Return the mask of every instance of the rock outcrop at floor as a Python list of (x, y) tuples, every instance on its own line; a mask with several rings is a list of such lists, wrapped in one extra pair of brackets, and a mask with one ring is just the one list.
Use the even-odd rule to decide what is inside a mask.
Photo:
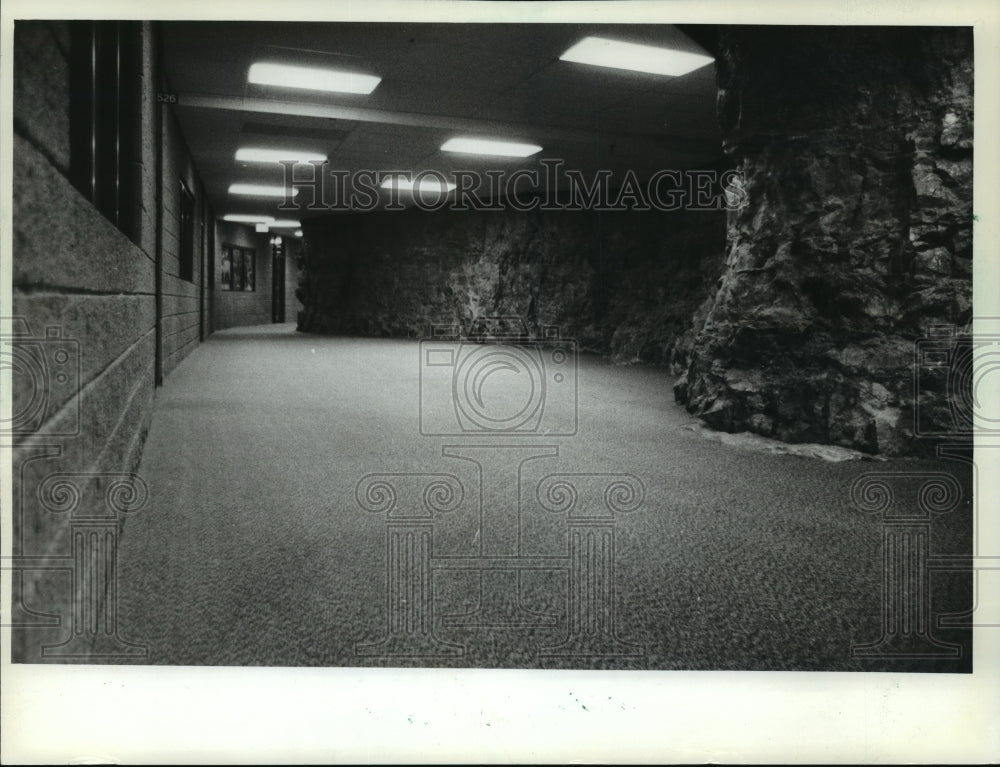
[(614, 361), (665, 364), (686, 357), (677, 342), (690, 327), (692, 314), (711, 292), (720, 271), (725, 250), (725, 212), (718, 210), (658, 212), (490, 211), (409, 211), (330, 216), (305, 223), (308, 254), (297, 293), (305, 308), (299, 315), (299, 330), (372, 336), (425, 337), (434, 323), (457, 323), (466, 329), (475, 317), (516, 315), (523, 318), (534, 333), (542, 326), (558, 326), (563, 336), (576, 339), (582, 350), (610, 356)]
[[(698, 318), (688, 368), (675, 387), (676, 399), (715, 428), (733, 432), (746, 430), (792, 442), (820, 442), (889, 455), (926, 455), (934, 443), (915, 434), (914, 413), (924, 419), (923, 432), (954, 431), (954, 392), (946, 371), (922, 369), (915, 347), (933, 325), (964, 326), (972, 317), (972, 255), (973, 46), (971, 29), (728, 27), (718, 37), (719, 115), (727, 152), (742, 172), (748, 205), (729, 214), (726, 262), (714, 297)], [(921, 408), (915, 408), (915, 379)]]

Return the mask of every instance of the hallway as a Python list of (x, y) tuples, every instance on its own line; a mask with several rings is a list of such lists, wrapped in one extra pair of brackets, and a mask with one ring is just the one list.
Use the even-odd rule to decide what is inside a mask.
[[(999, 159), (994, 98), (1000, 16), (982, 0), (886, 7), (706, 8), (674, 2), (396, 3), (293, 4), (261, 11), (249, 3), (95, 18), (15, 0), (2, 5), (7, 130), (0, 280), (0, 652), (0, 763), (400, 762), (988, 762), (998, 753), (996, 477), (1000, 477), (1000, 329), (990, 171)], [(723, 671), (705, 674), (605, 673), (615, 671)]]
[[(488, 438), (420, 436), (418, 341), (310, 336), (287, 324), (238, 328), (216, 333), (198, 347), (157, 392), (153, 418), (139, 473), (150, 488), (149, 503), (126, 520), (119, 551), (119, 635), (147, 647), (153, 664), (636, 668), (693, 669), (961, 670), (967, 663), (851, 659), (851, 644), (875, 641), (880, 634), (881, 522), (851, 506), (850, 483), (866, 472), (949, 471), (968, 489), (970, 478), (958, 463), (938, 461), (831, 462), (722, 444), (689, 429), (696, 421), (666, 395), (673, 380), (664, 370), (613, 365), (581, 355), (578, 374), (578, 434), (570, 437), (519, 437), (504, 444), (558, 446), (558, 453), (524, 462), (520, 495), (502, 482), (485, 485), (482, 508), (522, 513), (517, 528), (519, 554), (538, 557), (567, 549), (567, 517), (541, 509), (534, 489), (547, 474), (630, 474), (641, 481), (645, 500), (638, 509), (614, 517), (615, 633), (629, 653), (597, 657), (540, 657), (539, 648), (558, 645), (569, 629), (566, 573), (544, 566), (521, 574), (521, 607), (552, 617), (533, 627), (464, 625), (445, 616), (476, 607), (474, 571), (434, 571), (433, 631), (442, 644), (463, 649), (443, 657), (405, 657), (363, 653), (358, 647), (386, 636), (386, 516), (363, 510), (354, 494), (362, 477), (374, 473), (455, 475), (465, 488), (460, 504), (435, 520), (433, 556), (471, 556), (481, 547), (476, 466), (442, 455), (442, 445), (487, 443)], [(967, 506), (934, 522), (932, 549), (955, 552), (967, 543), (971, 524)], [(933, 574), (934, 611), (963, 608), (962, 579)], [(962, 641), (962, 633), (934, 630), (941, 641)]]

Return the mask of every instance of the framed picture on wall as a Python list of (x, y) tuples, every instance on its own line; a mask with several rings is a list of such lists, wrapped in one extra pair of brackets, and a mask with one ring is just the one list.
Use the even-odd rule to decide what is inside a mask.
[(239, 291), (255, 291), (255, 249), (225, 244), (222, 247), (222, 256), (220, 262), (220, 272), (218, 282), (220, 290)]
[(243, 258), (242, 249), (234, 247), (232, 257), (233, 263), (231, 271), (231, 290), (236, 291), (240, 291), (244, 290), (244, 286), (243, 275), (244, 271), (243, 266)]
[(251, 291), (255, 290), (255, 250), (244, 249), (242, 263), (244, 272), (243, 279), (244, 290)]
[(220, 289), (227, 290), (232, 290), (232, 250), (231, 246), (223, 246), (222, 251), (222, 256), (220, 264), (220, 273), (218, 277), (218, 282)]

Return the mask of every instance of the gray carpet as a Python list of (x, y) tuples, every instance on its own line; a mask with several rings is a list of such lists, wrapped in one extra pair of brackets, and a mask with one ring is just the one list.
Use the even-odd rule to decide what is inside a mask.
[[(151, 489), (148, 507), (126, 520), (119, 552), (119, 627), (122, 638), (149, 646), (149, 662), (158, 664), (633, 668), (969, 671), (972, 641), (967, 631), (935, 628), (936, 638), (962, 646), (961, 659), (852, 659), (851, 645), (879, 639), (882, 622), (882, 521), (853, 507), (850, 484), (864, 472), (908, 473), (947, 472), (959, 480), (968, 499), (972, 484), (967, 467), (956, 461), (831, 462), (722, 444), (689, 429), (694, 420), (672, 401), (671, 378), (664, 370), (616, 366), (582, 356), (577, 374), (579, 431), (575, 436), (524, 436), (502, 444), (558, 446), (558, 455), (525, 462), (518, 487), (516, 452), (482, 451), (483, 493), (476, 464), (442, 455), (442, 445), (495, 443), (496, 438), (420, 436), (420, 355), (417, 341), (324, 337), (296, 334), (290, 324), (218, 332), (193, 352), (159, 389), (140, 473)], [(517, 540), (521, 556), (567, 555), (568, 516), (541, 508), (534, 488), (549, 474), (603, 475), (581, 478), (582, 492), (599, 493), (604, 474), (628, 473), (642, 481), (645, 499), (640, 509), (614, 516), (614, 635), (609, 651), (570, 656), (547, 654), (575, 631), (567, 571), (542, 567), (516, 575), (449, 569), (433, 573), (432, 646), (455, 654), (425, 657), (405, 643), (370, 655), (362, 648), (387, 634), (386, 515), (362, 509), (354, 494), (360, 479), (372, 473), (453, 474), (465, 489), (457, 508), (434, 518), (434, 557), (501, 555)], [(969, 551), (972, 507), (965, 501), (957, 511), (935, 518), (930, 546), (936, 554)], [(969, 576), (935, 572), (931, 577), (933, 611), (959, 611), (969, 606)], [(498, 610), (509, 609), (513, 625), (444, 617), (475, 613), (483, 592)], [(420, 477), (396, 478), (400, 511), (420, 514)], [(441, 407), (425, 401), (425, 424), (443, 424), (456, 417), (443, 391)], [(519, 593), (520, 604), (499, 597), (505, 583)], [(534, 625), (517, 625), (516, 616), (541, 616)], [(582, 632), (592, 640), (603, 628), (592, 624)], [(479, 527), (481, 510), (490, 512), (489, 529)], [(541, 429), (564, 426), (557, 413)]]

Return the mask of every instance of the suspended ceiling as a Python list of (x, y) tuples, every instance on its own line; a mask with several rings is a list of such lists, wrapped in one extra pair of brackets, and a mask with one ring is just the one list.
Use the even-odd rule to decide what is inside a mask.
[[(238, 163), (233, 155), (243, 145), (320, 150), (328, 156), (331, 169), (353, 172), (364, 170), (437, 171), (540, 168), (539, 159), (559, 159), (588, 178), (598, 170), (610, 170), (615, 180), (631, 169), (640, 180), (661, 169), (683, 169), (716, 162), (721, 153), (715, 110), (714, 66), (710, 64), (678, 78), (560, 61), (560, 55), (585, 36), (592, 35), (704, 53), (687, 35), (672, 25), (229, 22), (163, 22), (164, 63), (170, 90), (178, 95), (177, 113), (186, 140), (216, 213), (262, 213), (286, 219), (289, 214), (275, 210), (280, 201), (229, 195), (231, 182), (282, 184), (282, 167)], [(264, 60), (377, 74), (383, 80), (370, 95), (334, 94), (247, 84), (249, 65)], [(461, 135), (503, 138), (541, 145), (544, 150), (531, 158), (502, 160), (445, 153), (439, 147), (449, 138)]]

